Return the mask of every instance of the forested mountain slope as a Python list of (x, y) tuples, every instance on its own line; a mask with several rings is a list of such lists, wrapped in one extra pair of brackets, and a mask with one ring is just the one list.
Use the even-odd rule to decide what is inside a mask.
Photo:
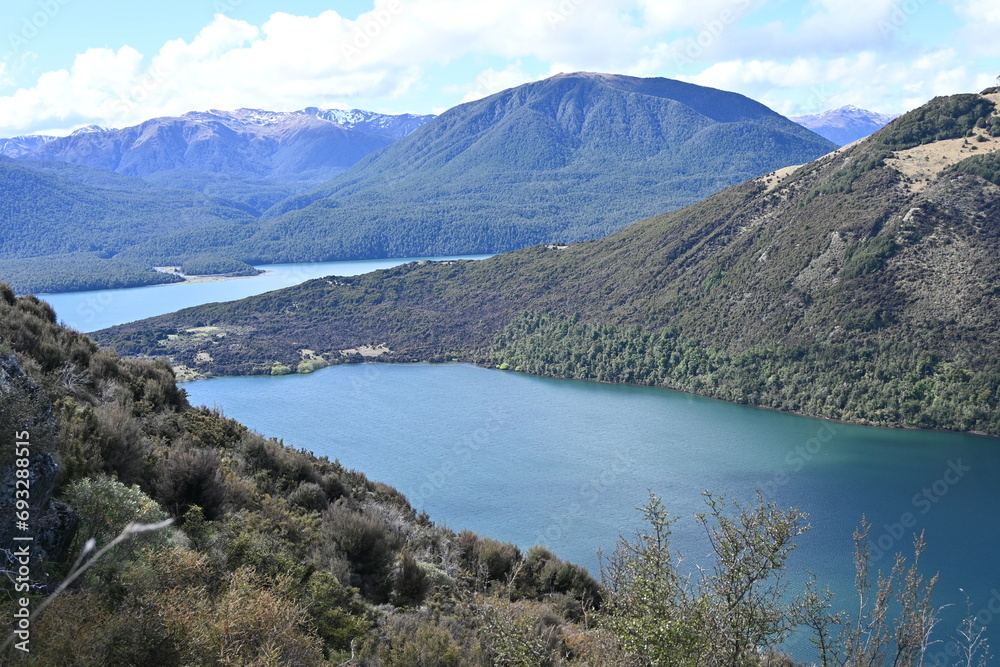
[(328, 278), (229, 304), (208, 305), (104, 331), (97, 338), (124, 353), (165, 355), (199, 373), (266, 373), (359, 359), (359, 346), (386, 347), (381, 360), (462, 359), (549, 375), (668, 386), (744, 403), (866, 423), (943, 428), (1000, 433), (1000, 375), (998, 311), (1000, 291), (1000, 120), (995, 112), (1000, 90), (937, 99), (893, 122), (867, 140), (803, 166), (755, 178), (680, 211), (644, 220), (604, 239), (567, 246), (540, 245), (478, 262), (417, 263), (352, 278)]
[[(805, 162), (833, 150), (836, 146), (745, 96), (666, 79), (641, 79), (616, 75), (577, 73), (530, 83), (451, 109), (394, 144), (363, 159), (345, 173), (313, 191), (276, 204), (249, 236), (241, 235), (226, 252), (240, 261), (309, 261), (372, 257), (395, 257), (498, 252), (545, 241), (576, 241), (605, 235), (644, 217), (689, 205), (725, 187), (779, 167)], [(184, 236), (179, 245), (214, 245), (218, 239)], [(162, 252), (173, 244), (169, 242), (149, 252)]]
[(189, 191), (160, 188), (138, 179), (71, 164), (0, 158), (0, 278), (11, 282), (19, 292), (72, 288), (75, 282), (77, 289), (169, 282), (177, 279), (153, 271), (147, 262), (111, 259), (132, 245), (180, 231), (244, 225), (254, 219), (248, 210), (228, 202)]

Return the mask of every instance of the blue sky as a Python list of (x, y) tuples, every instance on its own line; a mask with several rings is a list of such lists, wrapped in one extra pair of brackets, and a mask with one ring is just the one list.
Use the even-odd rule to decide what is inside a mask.
[(290, 111), (308, 106), (362, 108), (386, 112), (436, 113), (459, 103), (560, 72), (583, 70), (670, 77), (743, 93), (791, 116), (851, 104), (893, 114), (918, 106), (934, 95), (976, 91), (994, 83), (1000, 67), (1000, 4), (994, 0), (507, 0), (501, 3), (476, 0), (355, 0), (350, 2), (239, 0), (105, 0), (5, 0), (0, 11), (0, 136), (42, 132), (63, 133), (86, 124), (122, 127), (151, 117), (212, 108), (252, 107)]

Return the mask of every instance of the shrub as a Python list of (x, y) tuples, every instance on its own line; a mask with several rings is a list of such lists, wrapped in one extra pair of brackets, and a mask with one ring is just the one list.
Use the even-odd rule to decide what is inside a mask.
[(856, 242), (847, 248), (844, 265), (840, 275), (845, 281), (879, 270), (885, 266), (886, 261), (896, 253), (899, 248), (894, 239), (888, 236), (877, 236), (868, 240)]
[(307, 610), (318, 635), (324, 640), (324, 645), (336, 651), (350, 651), (352, 641), (363, 637), (370, 632), (372, 624), (369, 618), (369, 611), (353, 589), (345, 587), (331, 573), (320, 571), (310, 576), (306, 589), (306, 596), (309, 601)]
[(2, 300), (8, 305), (13, 306), (16, 302), (15, 292), (7, 282), (0, 282), (0, 300)]
[(270, 470), (279, 478), (287, 483), (294, 485), (306, 481), (319, 483), (322, 479), (311, 456), (306, 453), (288, 448), (274, 439), (266, 439), (256, 433), (248, 433), (243, 439), (242, 447), (245, 461), (252, 470)]
[(327, 508), (329, 504), (328, 496), (321, 486), (313, 482), (303, 482), (288, 496), (291, 503), (309, 511), (321, 512)]
[(482, 542), (480, 548), (480, 560), (483, 566), (488, 580), (495, 581), (502, 581), (507, 579), (521, 559), (521, 552), (516, 545), (509, 543), (502, 543), (486, 537)]
[[(98, 475), (73, 482), (66, 490), (65, 501), (79, 513), (80, 521), (73, 549), (79, 553), (88, 539), (93, 538), (101, 545), (108, 543), (118, 535), (126, 525), (132, 522), (145, 523), (157, 523), (169, 517), (158, 504), (135, 485), (129, 486), (107, 476)], [(127, 558), (143, 548), (163, 546), (167, 543), (168, 535), (165, 531), (138, 533), (115, 548), (119, 558)]]
[(249, 568), (241, 568), (228, 576), (221, 594), (213, 598), (203, 589), (196, 587), (169, 590), (158, 600), (157, 607), (180, 648), (181, 658), (177, 664), (206, 665), (237, 665), (248, 667), (269, 667), (273, 665), (299, 665), (303, 667), (324, 665), (320, 640), (308, 628), (308, 616), (303, 605), (296, 602), (288, 592), (291, 586), (287, 577), (271, 582), (265, 581)]
[(33, 623), (31, 653), (37, 665), (98, 665), (107, 664), (103, 631), (111, 615), (104, 607), (98, 593), (92, 590), (66, 591), (56, 598), (43, 614)]
[(201, 449), (183, 449), (179, 451), (172, 451), (159, 467), (160, 473), (156, 481), (156, 496), (177, 516), (181, 516), (194, 505), (201, 507), (207, 519), (212, 520), (220, 516), (225, 495), (224, 483), (220, 471), (220, 458), (214, 451)]
[(474, 532), (466, 529), (460, 532), (457, 539), (457, 548), (460, 564), (462, 568), (469, 572), (475, 573), (478, 569), (479, 564), (481, 540)]
[(410, 606), (419, 606), (424, 600), (430, 588), (431, 583), (425, 571), (410, 553), (404, 553), (400, 556), (398, 565), (394, 574), (392, 602), (397, 606), (403, 607)]
[(530, 549), (525, 559), (525, 563), (521, 574), (518, 578), (518, 589), (522, 594), (532, 597), (566, 595), (579, 602), (592, 607), (599, 607), (602, 596), (600, 585), (586, 569), (576, 564), (563, 561), (546, 548), (541, 546), (535, 546)]
[(277, 530), (269, 530), (258, 513), (249, 513), (241, 516), (239, 521), (230, 522), (221, 542), (227, 570), (232, 571), (248, 567), (266, 577), (275, 577), (286, 575), (298, 578), (304, 577), (307, 571), (299, 555), (293, 552), (291, 544), (277, 535)]
[(400, 545), (400, 540), (380, 517), (351, 507), (343, 500), (339, 500), (328, 508), (323, 517), (322, 529), (324, 534), (348, 560), (353, 575), (352, 584), (360, 587), (365, 594), (375, 597), (384, 597), (389, 573)]
[(350, 491), (343, 481), (340, 476), (334, 473), (326, 473), (322, 478), (320, 483), (330, 502), (332, 502), (344, 497), (350, 497)]
[(95, 412), (98, 439), (102, 463), (102, 468), (105, 473), (117, 475), (123, 482), (130, 483), (137, 481), (142, 465), (145, 453), (142, 430), (142, 426), (132, 413), (131, 405), (118, 402), (99, 405)]
[(973, 174), (982, 178), (996, 185), (1000, 185), (1000, 154), (996, 153), (990, 153), (991, 154), (976, 155), (961, 161), (953, 166), (954, 171)]
[(373, 646), (374, 642), (365, 647), (364, 654), (375, 655), (383, 667), (456, 667), (465, 664), (461, 649), (450, 632), (428, 619), (411, 616), (391, 616), (386, 620), (381, 639), (377, 646)]

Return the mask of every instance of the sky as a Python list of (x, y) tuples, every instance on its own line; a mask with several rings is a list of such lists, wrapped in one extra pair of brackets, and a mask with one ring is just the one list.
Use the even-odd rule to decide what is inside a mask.
[(88, 124), (122, 128), (153, 117), (195, 110), (250, 108), (290, 111), (308, 107), (365, 109), (387, 113), (440, 113), (454, 105), (562, 72), (590, 71), (673, 78), (745, 94), (788, 116), (815, 113), (849, 104), (885, 113), (903, 113), (938, 95), (977, 91), (997, 83), (1000, 65), (1000, 3), (995, 0), (433, 0), (282, 0), (4, 0), (0, 9), (0, 137), (37, 133), (63, 134)]

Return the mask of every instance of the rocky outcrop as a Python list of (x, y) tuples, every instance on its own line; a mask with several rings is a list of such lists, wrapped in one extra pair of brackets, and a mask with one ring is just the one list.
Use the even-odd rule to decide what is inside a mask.
[[(0, 570), (9, 567), (14, 551), (25, 544), (30, 544), (31, 561), (60, 561), (64, 559), (74, 536), (78, 522), (78, 515), (70, 506), (52, 499), (56, 486), (59, 466), (52, 453), (56, 444), (56, 428), (52, 404), (42, 389), (24, 370), (13, 354), (0, 354), (0, 444), (2, 448), (0, 474)], [(31, 537), (30, 541), (13, 539), (16, 537)]]

